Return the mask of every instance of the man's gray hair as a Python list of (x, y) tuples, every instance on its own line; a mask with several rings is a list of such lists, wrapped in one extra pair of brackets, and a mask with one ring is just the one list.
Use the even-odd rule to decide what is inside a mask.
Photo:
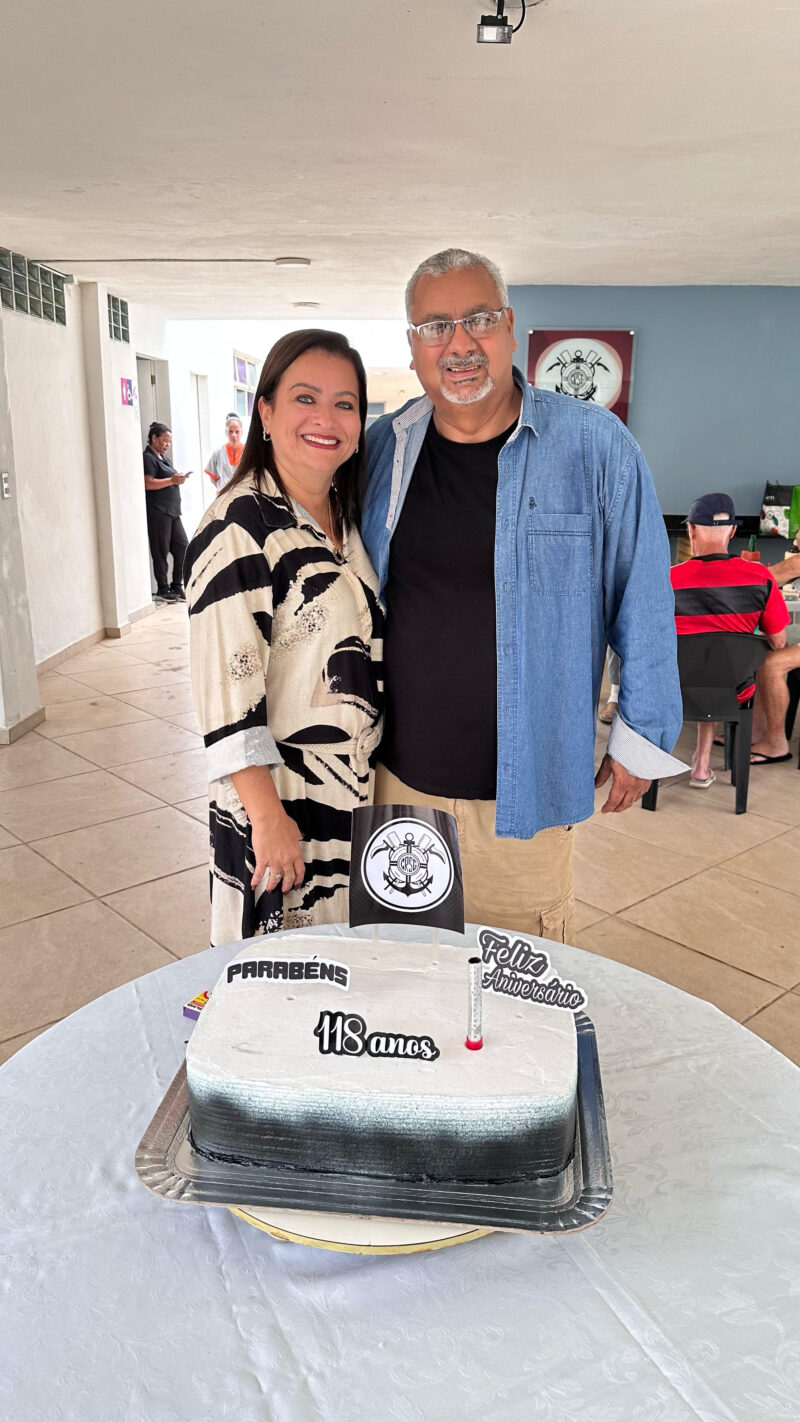
[(436, 253), (426, 259), (416, 268), (407, 285), (405, 293), (406, 316), (410, 319), (411, 306), (416, 285), (425, 276), (439, 276), (455, 270), (469, 270), (482, 266), (496, 283), (501, 307), (508, 305), (508, 293), (506, 284), (502, 275), (495, 263), (479, 253), (456, 248), (449, 248)]

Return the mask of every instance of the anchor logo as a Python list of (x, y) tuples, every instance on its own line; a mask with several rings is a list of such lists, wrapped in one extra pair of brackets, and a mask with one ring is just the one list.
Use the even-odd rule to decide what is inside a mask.
[[(364, 884), (371, 896), (383, 905), (410, 912), (420, 911), (440, 903), (451, 891), (454, 876), (452, 856), (445, 841), (435, 828), (423, 822), (411, 819), (397, 819), (379, 828), (368, 841), (362, 857), (362, 876)], [(419, 899), (419, 904), (411, 904), (410, 899)]]

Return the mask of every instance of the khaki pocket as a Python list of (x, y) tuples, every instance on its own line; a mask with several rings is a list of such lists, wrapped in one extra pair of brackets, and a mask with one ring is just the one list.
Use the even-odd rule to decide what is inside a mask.
[(574, 911), (574, 901), (571, 896), (569, 899), (542, 912), (541, 919), (540, 936), (553, 942), (570, 943), (573, 937)]

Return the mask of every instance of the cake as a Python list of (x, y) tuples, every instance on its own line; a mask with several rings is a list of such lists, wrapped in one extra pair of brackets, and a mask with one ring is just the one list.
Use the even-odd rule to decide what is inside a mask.
[(575, 1132), (577, 1051), (574, 1013), (503, 994), (483, 992), (483, 1049), (466, 1051), (467, 955), (464, 949), (293, 934), (290, 939), (242, 949), (225, 969), (189, 1041), (186, 1060), (192, 1144), (200, 1154), (214, 1160), (263, 1168), (344, 1174), (401, 1181), (526, 1182), (561, 1173), (572, 1155)]

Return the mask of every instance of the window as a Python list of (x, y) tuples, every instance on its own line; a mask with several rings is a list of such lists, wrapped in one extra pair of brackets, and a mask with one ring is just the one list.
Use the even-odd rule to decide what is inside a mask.
[(367, 408), (367, 416), (365, 424), (365, 428), (369, 428), (378, 419), (385, 414), (386, 410), (385, 402), (369, 401)]
[(129, 331), (128, 304), (125, 300), (108, 294), (108, 313), (109, 333), (112, 339), (129, 343)]
[(66, 326), (65, 276), (46, 267), (32, 262), (19, 254), (0, 248), (0, 301), (3, 306)]
[(247, 418), (252, 415), (257, 381), (257, 362), (253, 357), (234, 351), (233, 356), (234, 378), (234, 401), (233, 408), (242, 419)]

